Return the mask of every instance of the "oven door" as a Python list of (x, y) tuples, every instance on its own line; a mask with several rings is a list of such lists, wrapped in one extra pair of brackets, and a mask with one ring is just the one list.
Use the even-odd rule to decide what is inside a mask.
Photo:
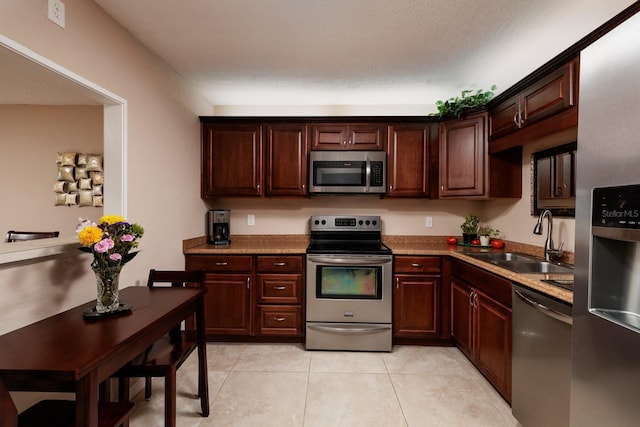
[(392, 255), (358, 255), (344, 254), (342, 255), (307, 255), (307, 291), (306, 295), (307, 305), (306, 316), (307, 322), (387, 323), (392, 323), (392, 279), (391, 275), (392, 263)]

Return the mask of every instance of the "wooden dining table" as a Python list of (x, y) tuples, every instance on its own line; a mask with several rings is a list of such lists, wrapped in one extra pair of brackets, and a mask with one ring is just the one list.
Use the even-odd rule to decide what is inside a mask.
[[(131, 305), (131, 309), (116, 314), (96, 317), (86, 317), (84, 313), (95, 306), (95, 300), (0, 336), (0, 376), (10, 391), (43, 391), (74, 392), (76, 403), (76, 426), (98, 427), (98, 405), (100, 384), (182, 321), (195, 314), (197, 318), (203, 319), (205, 289), (198, 288), (170, 288), (135, 286), (120, 290), (120, 301)], [(199, 375), (206, 379), (207, 373), (204, 328), (197, 328), (199, 360)]]

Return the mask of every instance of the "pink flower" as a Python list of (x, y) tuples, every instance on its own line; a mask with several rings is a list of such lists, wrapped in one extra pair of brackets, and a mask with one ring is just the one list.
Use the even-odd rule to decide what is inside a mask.
[(123, 242), (129, 242), (134, 240), (134, 236), (130, 234), (125, 234), (121, 236), (120, 240)]
[(94, 250), (99, 253), (105, 253), (109, 250), (113, 248), (115, 245), (113, 240), (108, 238), (102, 240), (94, 245)]
[(120, 261), (122, 258), (121, 254), (117, 253), (114, 253), (109, 256), (110, 259), (114, 261)]

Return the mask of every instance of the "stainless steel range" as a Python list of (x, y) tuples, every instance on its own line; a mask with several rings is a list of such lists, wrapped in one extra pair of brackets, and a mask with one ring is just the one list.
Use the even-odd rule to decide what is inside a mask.
[(392, 254), (390, 249), (381, 242), (381, 221), (379, 216), (312, 216), (310, 225), (311, 243), (307, 249), (306, 314), (306, 348), (322, 350), (390, 351), (392, 347)]

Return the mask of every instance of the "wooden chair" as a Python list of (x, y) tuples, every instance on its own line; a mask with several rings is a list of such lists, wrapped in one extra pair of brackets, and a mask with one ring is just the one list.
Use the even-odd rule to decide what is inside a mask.
[[(121, 379), (119, 389), (120, 400), (129, 401), (129, 377), (145, 377), (145, 398), (149, 399), (151, 395), (151, 377), (165, 377), (165, 426), (175, 426), (176, 420), (176, 371), (196, 348), (198, 348), (198, 365), (199, 369), (198, 394), (201, 400), (202, 415), (206, 418), (209, 414), (208, 379), (206, 353), (204, 346), (198, 346), (197, 333), (193, 330), (182, 330), (179, 324), (172, 331), (157, 341), (142, 354), (119, 370), (114, 376)], [(151, 269), (149, 274), (148, 287), (154, 287), (161, 283), (170, 283), (171, 287), (195, 286), (204, 287), (205, 279), (205, 270), (177, 271), (159, 271)], [(203, 332), (205, 319), (196, 317), (196, 329)]]
[[(75, 402), (70, 400), (43, 400), (30, 407), (18, 415), (17, 409), (4, 383), (0, 379), (0, 427), (40, 427), (44, 425), (51, 427), (75, 427)], [(100, 402), (98, 410), (99, 422), (99, 427), (115, 427), (120, 426), (125, 427), (129, 426), (129, 417), (135, 405), (131, 402)]]
[(47, 232), (20, 231), (19, 231), (9, 230), (5, 237), (5, 242), (11, 242), (32, 240), (50, 238), (57, 238), (59, 235), (59, 231)]

